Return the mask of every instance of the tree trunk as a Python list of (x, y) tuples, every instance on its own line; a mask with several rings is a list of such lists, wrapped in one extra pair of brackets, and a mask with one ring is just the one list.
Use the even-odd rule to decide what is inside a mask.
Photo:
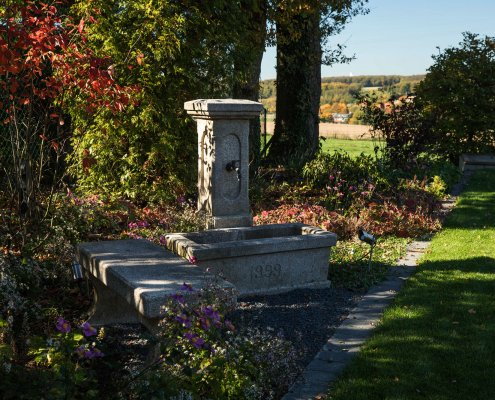
[[(238, 50), (239, 54), (234, 69), (235, 77), (233, 91), (233, 98), (258, 101), (260, 92), (260, 78), (262, 57), (265, 49), (267, 15), (266, 10), (266, 0), (256, 0), (256, 6), (253, 7), (252, 1), (248, 1), (247, 4), (242, 4), (245, 12), (251, 14), (249, 25), (244, 42), (245, 46)], [(261, 140), (260, 117), (250, 120), (249, 145), (250, 157), (251, 175), (256, 171), (260, 161), (260, 148)]]
[(320, 16), (318, 10), (296, 15), (284, 22), (277, 24), (277, 89), (275, 131), (269, 150), (269, 159), (272, 164), (279, 164), (300, 169), (305, 163), (313, 158), (318, 150), (319, 124), (319, 110), (321, 90), (321, 57), (320, 30), (319, 26)]

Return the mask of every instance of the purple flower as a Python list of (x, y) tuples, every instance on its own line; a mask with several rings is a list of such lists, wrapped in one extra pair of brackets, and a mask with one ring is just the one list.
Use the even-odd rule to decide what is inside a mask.
[(209, 318), (215, 321), (219, 321), (220, 319), (219, 313), (214, 308), (210, 306), (205, 306), (207, 307), (202, 307), (201, 310), (205, 316), (206, 315)]
[(97, 330), (87, 322), (86, 322), (82, 324), (81, 328), (84, 336), (87, 337), (93, 336), (97, 334)]
[(100, 350), (93, 346), (88, 348), (83, 345), (78, 347), (75, 351), (77, 355), (78, 355), (82, 358), (91, 359), (100, 358), (104, 356), (104, 353)]
[(129, 228), (132, 229), (136, 229), (138, 226), (139, 225), (135, 222), (130, 222), (128, 225)]
[(329, 178), (329, 180), (333, 180), (336, 178), (332, 175), (330, 175)]
[(180, 205), (184, 205), (182, 204), (186, 203), (186, 199), (185, 196), (182, 195), (177, 198), (177, 203)]
[(71, 326), (69, 322), (62, 317), (59, 317), (56, 324), (56, 328), (59, 332), (66, 333), (70, 332), (71, 330)]
[(92, 348), (91, 357), (89, 358), (100, 358), (104, 356), (104, 353), (100, 350), (96, 348)]
[(183, 291), (193, 292), (194, 290), (191, 284), (189, 284), (185, 282), (184, 282), (181, 287), (180, 289)]
[(204, 317), (203, 317), (201, 318), (200, 319), (200, 324), (203, 330), (209, 330), (211, 326), (211, 323), (209, 319)]
[(74, 351), (80, 358), (84, 357), (84, 354), (86, 350), (86, 346), (84, 345), (79, 345)]
[(162, 234), (159, 238), (159, 243), (162, 245), (167, 245), (167, 240), (165, 236), (163, 235)]
[(221, 328), (223, 324), (222, 323), (220, 320), (214, 320), (213, 322), (216, 328)]
[(189, 318), (186, 314), (183, 313), (175, 317), (175, 319), (176, 321), (181, 323), (182, 324), (186, 327), (188, 328), (191, 326), (191, 322)]
[(187, 332), (186, 334), (185, 332), (184, 338), (185, 336), (194, 347), (199, 349), (200, 348), (205, 344), (205, 341), (201, 338), (195, 334), (191, 332)]
[(146, 228), (150, 226), (148, 222), (145, 220), (141, 220), (143, 221), (138, 221), (137, 226), (142, 228)]
[(170, 298), (174, 300), (180, 304), (184, 304), (185, 303), (185, 299), (184, 299), (183, 295), (179, 294), (175, 294), (170, 296)]

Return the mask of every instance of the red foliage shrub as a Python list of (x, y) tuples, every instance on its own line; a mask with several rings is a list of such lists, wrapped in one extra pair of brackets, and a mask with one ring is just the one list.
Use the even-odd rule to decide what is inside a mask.
[(362, 228), (370, 231), (379, 236), (391, 234), (401, 237), (418, 237), (436, 231), (440, 228), (440, 222), (418, 206), (413, 209), (408, 209), (407, 205), (399, 206), (389, 201), (386, 201), (382, 204), (374, 203), (370, 203), (367, 208), (361, 210), (359, 223)]
[(255, 225), (271, 224), (278, 223), (292, 223), (297, 222), (317, 226), (337, 234), (339, 238), (343, 239), (350, 238), (357, 230), (357, 218), (346, 217), (334, 211), (329, 211), (322, 206), (305, 204), (288, 205), (286, 204), (272, 210), (262, 212), (254, 217), (253, 221)]
[[(7, 6), (1, 16), (0, 33), (0, 90), (10, 94), (0, 105), (0, 109), (4, 108), (8, 115), (4, 123), (9, 123), (16, 115), (16, 110), (29, 105), (34, 101), (59, 99), (59, 104), (64, 103), (60, 96), (71, 92), (80, 96), (88, 112), (93, 112), (102, 106), (115, 112), (120, 111), (129, 103), (131, 94), (139, 88), (130, 86), (120, 86), (113, 77), (113, 67), (109, 58), (97, 57), (88, 45), (84, 30), (85, 23), (96, 22), (92, 16), (86, 22), (83, 18), (77, 25), (68, 18), (61, 16), (54, 5), (28, 1)], [(49, 116), (63, 125), (63, 118), (57, 113), (52, 111)]]
[(314, 205), (283, 205), (273, 210), (263, 211), (252, 219), (255, 225), (298, 222), (320, 227), (326, 230), (336, 233), (340, 239), (348, 239), (354, 236), (359, 228), (371, 231), (377, 236), (394, 235), (401, 237), (418, 237), (436, 231), (441, 227), (439, 221), (425, 212), (419, 207), (411, 211), (405, 206), (399, 206), (386, 200), (383, 204), (371, 203), (361, 209), (358, 216), (345, 216), (334, 211), (328, 211), (325, 207)]

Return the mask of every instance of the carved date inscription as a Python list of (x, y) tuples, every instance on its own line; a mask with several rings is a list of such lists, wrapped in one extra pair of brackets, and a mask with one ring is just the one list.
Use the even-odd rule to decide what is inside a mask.
[(282, 269), (280, 264), (268, 264), (264, 265), (259, 265), (255, 266), (252, 270), (252, 279), (275, 278), (280, 278), (282, 273)]

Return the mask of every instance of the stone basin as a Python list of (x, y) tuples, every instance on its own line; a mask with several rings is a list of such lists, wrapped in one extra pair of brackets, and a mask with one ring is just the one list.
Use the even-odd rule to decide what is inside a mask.
[(297, 223), (290, 224), (277, 224), (248, 227), (213, 229), (200, 232), (171, 234), (167, 236), (167, 247), (175, 253), (185, 258), (192, 259), (204, 270), (222, 276), (236, 287), (240, 295), (281, 293), (298, 288), (322, 288), (331, 286), (328, 280), (328, 266), (331, 247), (336, 244), (337, 236), (333, 233), (308, 225)]

